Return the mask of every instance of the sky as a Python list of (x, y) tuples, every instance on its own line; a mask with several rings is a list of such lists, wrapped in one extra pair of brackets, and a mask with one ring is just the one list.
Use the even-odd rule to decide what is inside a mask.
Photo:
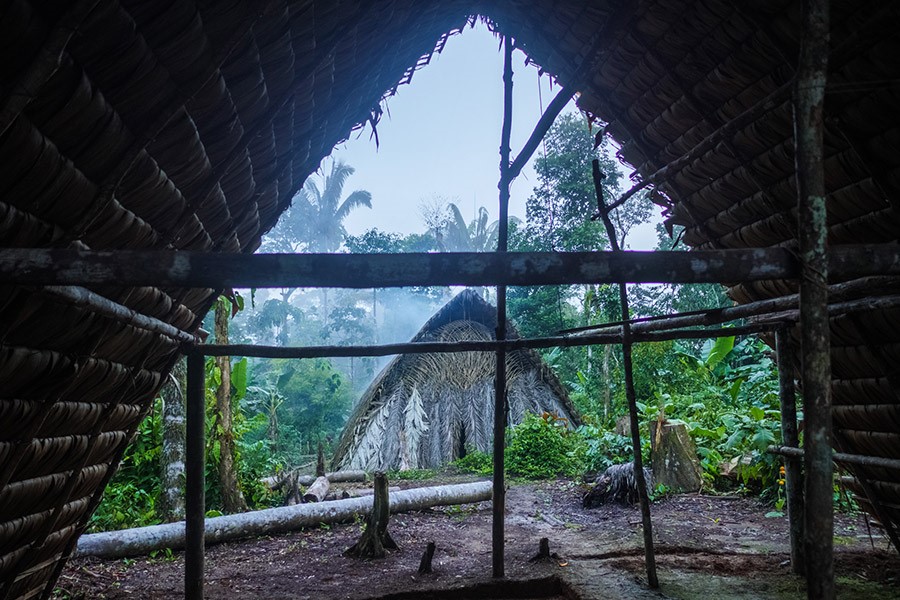
[[(500, 137), (503, 99), (502, 77), (503, 59), (498, 40), (480, 22), (476, 27), (451, 38), (440, 55), (436, 54), (430, 64), (415, 73), (410, 84), (401, 86), (395, 96), (387, 100), (384, 115), (378, 126), (378, 148), (369, 127), (351, 134), (350, 140), (336, 147), (331, 156), (356, 168), (344, 187), (345, 195), (357, 189), (368, 190), (372, 195), (372, 209), (359, 208), (346, 219), (345, 226), (350, 235), (358, 235), (371, 228), (404, 234), (425, 231), (420, 205), (438, 200), (456, 202), (467, 221), (471, 219), (479, 206), (485, 206), (493, 220), (497, 218)], [(514, 52), (513, 118), (511, 143), (513, 158), (527, 139), (545, 107), (559, 90), (547, 74), (540, 78), (536, 66), (525, 66), (523, 53)], [(511, 186), (510, 214), (525, 219), (525, 200), (538, 182), (530, 163)], [(656, 242), (654, 223), (660, 221), (657, 211), (653, 223), (632, 231), (627, 242), (631, 249), (652, 249)], [(322, 170), (330, 170), (329, 158), (323, 161)], [(572, 101), (565, 110), (578, 112)]]

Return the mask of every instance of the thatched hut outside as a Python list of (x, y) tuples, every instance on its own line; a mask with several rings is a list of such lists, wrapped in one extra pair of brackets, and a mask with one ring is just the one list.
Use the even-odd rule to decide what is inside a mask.
[[(374, 470), (439, 467), (473, 449), (489, 453), (493, 445), (493, 422), (495, 354), (491, 352), (400, 355), (392, 360), (373, 381), (362, 396), (343, 430), (333, 461), (334, 468)], [(507, 354), (508, 425), (520, 424), (527, 412), (538, 414), (546, 412), (566, 420), (571, 427), (579, 425), (578, 413), (556, 375), (537, 353), (529, 349), (521, 349)], [(467, 289), (455, 296), (426, 323), (411, 341), (416, 342), (440, 341), (447, 342), (495, 339), (496, 310), (475, 291)], [(511, 340), (519, 337), (512, 326), (507, 334)]]

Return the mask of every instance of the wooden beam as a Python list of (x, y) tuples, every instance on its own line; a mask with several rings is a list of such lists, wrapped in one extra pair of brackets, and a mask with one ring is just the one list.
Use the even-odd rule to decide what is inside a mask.
[[(0, 248), (0, 284), (86, 285), (113, 284), (124, 286), (221, 287), (329, 287), (358, 289), (417, 286), (557, 285), (599, 283), (703, 283), (791, 279), (799, 277), (799, 260), (788, 250), (780, 248), (677, 252), (487, 253), (333, 254), (259, 254), (141, 251), (90, 251), (36, 248)], [(828, 269), (835, 280), (878, 275), (900, 275), (900, 245), (841, 246), (829, 252)]]

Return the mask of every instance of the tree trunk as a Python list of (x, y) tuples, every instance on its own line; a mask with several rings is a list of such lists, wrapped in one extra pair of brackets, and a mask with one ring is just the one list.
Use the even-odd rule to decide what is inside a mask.
[[(231, 366), (230, 357), (215, 357), (216, 362), (221, 374), (221, 381), (216, 393), (216, 405), (218, 424), (215, 434), (219, 443), (219, 457), (218, 472), (225, 512), (232, 513), (244, 512), (248, 509), (239, 485), (236, 473), (231, 394)], [(229, 310), (225, 302), (220, 301), (215, 304), (215, 336), (217, 344), (228, 344)]]
[(388, 480), (384, 472), (376, 472), (374, 480), (374, 501), (373, 508), (366, 521), (366, 527), (359, 541), (347, 550), (345, 554), (359, 558), (384, 558), (387, 549), (399, 549), (387, 529), (390, 511), (389, 502)]
[(185, 384), (186, 362), (183, 358), (175, 364), (168, 381), (161, 390), (162, 404), (162, 441), (161, 472), (162, 490), (160, 498), (160, 514), (165, 522), (181, 521), (185, 518), (184, 480), (185, 458), (185, 409), (183, 391)]
[(612, 349), (612, 345), (605, 345), (603, 352), (602, 374), (604, 385), (604, 390), (603, 411), (604, 418), (608, 418), (611, 401), (611, 388), (609, 378), (611, 353)]
[[(205, 519), (205, 543), (209, 545), (249, 537), (291, 531), (304, 527), (313, 527), (325, 524), (353, 521), (358, 515), (365, 515), (372, 510), (373, 496), (283, 507)], [(155, 550), (184, 548), (184, 522), (80, 536), (75, 556), (96, 556), (106, 558), (119, 558), (150, 553)], [(491, 496), (491, 482), (477, 482), (464, 484), (418, 488), (402, 491), (390, 496), (390, 511), (395, 513), (423, 509), (435, 506), (471, 503), (489, 500)]]

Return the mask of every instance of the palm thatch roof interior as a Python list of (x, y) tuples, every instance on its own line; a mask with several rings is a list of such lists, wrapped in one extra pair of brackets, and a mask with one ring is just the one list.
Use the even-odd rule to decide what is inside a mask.
[[(474, 450), (489, 453), (493, 445), (493, 416), (496, 355), (491, 352), (463, 352), (459, 353), (401, 355), (392, 360), (373, 381), (360, 399), (341, 436), (333, 461), (333, 467), (340, 469), (380, 470), (439, 467)], [(578, 414), (561, 382), (534, 350), (522, 349), (507, 354), (507, 422), (511, 425), (521, 423), (527, 413), (537, 414), (550, 413), (570, 426), (581, 424)], [(467, 289), (455, 296), (427, 322), (411, 341), (416, 342), (444, 341), (451, 342), (495, 339), (496, 309), (473, 290)], [(506, 338), (513, 339), (520, 337), (511, 326)]]
[[(0, 9), (0, 236), (4, 247), (225, 252), (253, 252), (304, 181), (338, 142), (363, 123), (377, 123), (382, 96), (392, 93), (476, 15), (484, 15), (546, 71), (580, 91), (579, 105), (602, 122), (640, 178), (648, 176), (745, 111), (769, 99), (745, 124), (657, 186), (652, 195), (665, 209), (669, 224), (685, 226), (684, 241), (697, 248), (790, 247), (798, 244), (790, 92), (799, 46), (800, 1), (648, 0), (643, 2), (556, 0), (384, 0), (269, 0), (8, 0)], [(165, 336), (50, 296), (42, 288), (9, 285), (0, 297), (0, 598), (46, 597), (168, 370), (179, 357), (179, 345)], [(834, 0), (825, 133), (829, 244), (895, 243), (900, 233), (900, 129), (898, 88), (900, 7), (897, 3)], [(900, 315), (896, 309), (833, 317), (831, 321), (835, 436), (840, 450), (900, 459)], [(196, 330), (217, 289), (124, 288), (111, 282), (92, 291), (185, 330)], [(900, 526), (900, 473), (882, 468), (852, 467), (852, 476), (870, 482), (870, 494), (853, 484), (866, 508), (878, 501), (890, 521)], [(730, 293), (739, 303), (796, 292), (793, 280), (731, 284)], [(873, 297), (897, 291), (897, 279), (862, 281), (856, 295)]]

